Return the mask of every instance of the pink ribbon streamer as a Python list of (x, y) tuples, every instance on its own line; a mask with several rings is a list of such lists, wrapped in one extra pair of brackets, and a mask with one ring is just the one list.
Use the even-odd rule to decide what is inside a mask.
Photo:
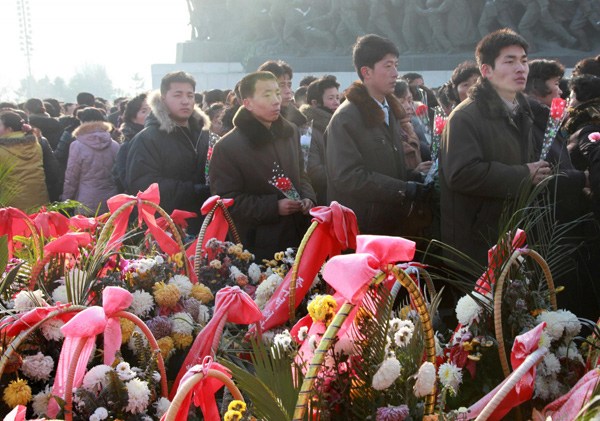
[(215, 306), (212, 318), (195, 339), (184, 361), (172, 387), (170, 397), (172, 400), (175, 395), (182, 378), (187, 368), (198, 362), (204, 357), (213, 355), (216, 350), (225, 323), (229, 322), (237, 324), (249, 324), (257, 322), (262, 316), (260, 310), (250, 296), (238, 287), (226, 287), (217, 292), (215, 299)]
[(25, 421), (26, 419), (26, 406), (21, 405), (17, 405), (12, 411), (5, 416), (4, 421)]
[[(216, 208), (212, 218), (208, 225), (203, 240), (202, 249), (204, 252), (207, 241), (215, 237), (219, 241), (225, 241), (229, 228), (229, 226), (222, 208), (220, 206)], [(214, 195), (207, 199), (201, 207), (201, 215), (207, 215), (216, 206), (220, 199), (227, 209), (232, 206), (234, 202), (234, 199), (222, 199), (219, 195)], [(195, 255), (197, 244), (197, 238), (188, 248), (186, 252), (189, 259)]]
[(13, 256), (14, 247), (13, 242), (13, 237), (17, 235), (24, 235), (22, 236), (30, 235), (30, 231), (25, 221), (25, 220), (29, 220), (34, 226), (33, 222), (29, 216), (19, 209), (10, 207), (0, 209), (0, 236), (6, 235), (8, 239), (8, 256), (10, 260)]
[(546, 406), (543, 411), (543, 418), (550, 417), (554, 420), (575, 420), (577, 415), (582, 408), (590, 399), (595, 388), (600, 383), (600, 368), (598, 367), (587, 372), (568, 393), (560, 397)]
[[(65, 337), (59, 360), (52, 394), (64, 398), (65, 388), (68, 373), (76, 349), (81, 340), (85, 343), (76, 365), (73, 387), (78, 387), (82, 384), (88, 362), (95, 343), (96, 337), (99, 333), (104, 333), (104, 364), (110, 365), (114, 362), (115, 356), (121, 344), (121, 329), (119, 319), (113, 316), (118, 312), (127, 309), (131, 304), (134, 296), (128, 291), (119, 287), (106, 287), (103, 291), (103, 307), (95, 306), (87, 308), (75, 316), (60, 329)], [(51, 399), (48, 406), (48, 415), (53, 418), (57, 415), (59, 408), (55, 400)]]

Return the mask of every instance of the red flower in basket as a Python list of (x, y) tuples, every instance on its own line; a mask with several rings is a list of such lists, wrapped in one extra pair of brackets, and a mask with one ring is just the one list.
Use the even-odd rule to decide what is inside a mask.
[(418, 117), (424, 117), (428, 115), (428, 106), (424, 104), (421, 104), (416, 108), (415, 112)]
[(552, 100), (551, 109), (551, 115), (553, 119), (562, 119), (565, 111), (567, 101), (561, 98), (555, 98)]
[(447, 119), (439, 115), (435, 117), (434, 124), (434, 133), (437, 135), (441, 135), (445, 126), (447, 122)]

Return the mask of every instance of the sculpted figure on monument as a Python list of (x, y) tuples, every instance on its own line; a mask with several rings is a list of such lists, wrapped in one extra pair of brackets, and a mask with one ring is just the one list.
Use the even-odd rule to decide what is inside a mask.
[(482, 11), (478, 23), (478, 29), (481, 37), (483, 37), (494, 30), (501, 28), (509, 28), (516, 31), (517, 27), (514, 20), (512, 12), (512, 7), (515, 0), (485, 0)]
[(338, 12), (339, 21), (335, 33), (338, 46), (336, 52), (340, 54), (345, 53), (350, 53), (352, 44), (356, 41), (356, 39), (366, 33), (366, 32), (360, 22), (359, 16), (361, 16), (363, 3), (359, 0), (333, 0), (333, 4), (332, 8)]
[(404, 41), (409, 49), (403, 53), (407, 54), (428, 51), (432, 43), (432, 30), (427, 19), (419, 11), (426, 8), (425, 0), (392, 0), (393, 5), (399, 10), (400, 15), (398, 19), (397, 24), (401, 25), (401, 30)]
[(314, 51), (320, 49), (327, 51), (332, 51), (335, 43), (334, 37), (330, 34), (313, 26), (312, 23), (318, 16), (313, 6), (314, 0), (293, 0), (291, 7), (285, 12), (285, 20), (283, 28), (283, 36), (284, 46), (287, 51), (300, 55), (305, 55), (310, 51)]
[(550, 0), (517, 0), (526, 8), (518, 25), (519, 32), (529, 43), (529, 52), (537, 50), (536, 40), (540, 40), (540, 34), (535, 32), (535, 29), (542, 28), (559, 39), (564, 46), (571, 48), (575, 46), (577, 40), (565, 30), (550, 12)]
[(451, 0), (433, 1), (429, 0), (426, 4), (428, 8), (428, 14), (438, 15), (441, 20), (441, 24), (450, 45), (449, 52), (453, 52), (472, 47), (478, 38), (475, 31), (475, 26), (467, 0)]
[(401, 36), (392, 26), (389, 19), (393, 17), (391, 6), (388, 0), (369, 0), (369, 17), (367, 25), (367, 32), (376, 33), (389, 39), (396, 45), (400, 52), (405, 51), (407, 48)]

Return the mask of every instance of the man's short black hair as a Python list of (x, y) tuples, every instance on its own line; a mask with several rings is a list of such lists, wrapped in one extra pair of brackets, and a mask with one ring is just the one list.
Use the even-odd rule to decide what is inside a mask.
[(397, 79), (394, 90), (394, 94), (398, 99), (402, 98), (407, 95), (408, 92), (410, 91), (408, 82), (406, 79), (400, 78), (402, 79)]
[(580, 102), (585, 102), (593, 99), (600, 98), (600, 77), (595, 76), (590, 74), (586, 74), (574, 77), (571, 81), (569, 85), (571, 91), (575, 94), (575, 98)]
[(86, 92), (81, 92), (77, 94), (76, 100), (78, 105), (84, 105), (92, 107), (96, 106), (95, 105), (96, 99), (94, 95), (90, 93)]
[(600, 55), (594, 57), (590, 57), (580, 60), (575, 66), (573, 72), (573, 76), (577, 76), (585, 74), (590, 74), (595, 76), (600, 77)]
[(307, 75), (309, 76), (306, 76), (300, 80), (299, 85), (300, 87), (304, 86), (308, 87), (312, 82), (318, 79), (316, 76), (312, 75)]
[(300, 86), (294, 93), (294, 101), (298, 104), (307, 102), (307, 87), (305, 86)]
[(192, 87), (193, 90), (195, 90), (196, 84), (194, 77), (190, 74), (186, 72), (182, 71), (175, 71), (166, 74), (162, 79), (160, 89), (161, 95), (165, 95), (170, 88), (171, 83), (189, 83)]
[(27, 112), (34, 114), (41, 114), (45, 112), (46, 112), (46, 110), (43, 103), (41, 99), (37, 98), (29, 98), (25, 103), (24, 107)]
[(222, 90), (218, 89), (213, 89), (211, 90), (205, 91), (203, 94), (203, 101), (207, 106), (208, 107), (212, 104), (218, 102), (222, 102), (225, 100), (225, 96)]
[(564, 67), (560, 62), (553, 60), (537, 59), (529, 62), (529, 72), (525, 91), (526, 93), (535, 95), (539, 97), (544, 97), (550, 94), (551, 90), (546, 85), (546, 81), (555, 78), (562, 78), (564, 75)]
[(326, 90), (331, 88), (335, 88), (339, 89), (340, 85), (337, 81), (336, 77), (332, 75), (328, 75), (314, 81), (308, 86), (307, 91), (307, 103), (311, 105), (314, 99), (318, 105), (323, 105), (323, 96)]
[(421, 74), (414, 72), (410, 72), (403, 75), (402, 74), (402, 79), (404, 79), (410, 83), (411, 82), (417, 79), (423, 79), (423, 77)]
[(293, 71), (291, 67), (284, 61), (280, 60), (276, 61), (270, 60), (260, 65), (257, 71), (262, 71), (271, 72), (278, 79), (286, 75), (291, 79), (293, 78)]
[(485, 64), (489, 65), (494, 68), (496, 59), (500, 54), (501, 50), (507, 47), (514, 46), (519, 46), (523, 48), (526, 54), (527, 54), (529, 46), (526, 40), (520, 35), (511, 29), (505, 28), (490, 33), (480, 40), (476, 48), (475, 54), (478, 66)]
[(370, 68), (374, 68), (375, 64), (383, 59), (387, 54), (391, 54), (399, 58), (399, 51), (392, 41), (375, 34), (369, 34), (359, 37), (353, 47), (353, 62), (357, 73), (360, 79), (363, 80), (363, 76), (360, 69), (365, 66)]
[(272, 80), (277, 82), (277, 77), (273, 73), (266, 71), (257, 71), (244, 76), (240, 82), (240, 87), (239, 87), (241, 99), (251, 98), (250, 97), (254, 96), (256, 83), (261, 80)]

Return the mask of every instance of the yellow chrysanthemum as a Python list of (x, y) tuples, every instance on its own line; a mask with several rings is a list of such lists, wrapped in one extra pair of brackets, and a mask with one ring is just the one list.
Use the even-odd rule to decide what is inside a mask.
[(18, 379), (11, 382), (4, 390), (3, 397), (4, 402), (12, 409), (18, 405), (26, 405), (32, 398), (32, 392), (26, 380)]
[(178, 268), (182, 268), (184, 265), (184, 258), (182, 253), (180, 252), (173, 255), (169, 258), (170, 261), (175, 262)]
[(176, 332), (172, 334), (172, 335), (174, 346), (178, 349), (184, 349), (188, 347), (192, 344), (193, 339), (192, 335)]
[(135, 326), (134, 322), (124, 318), (120, 318), (120, 322), (122, 337), (122, 343), (124, 343), (128, 342), (135, 328)]
[(278, 252), (274, 254), (274, 259), (278, 261), (282, 261), (284, 256), (284, 252)]
[(239, 256), (241, 260), (248, 261), (252, 258), (252, 254), (250, 252), (246, 251), (242, 252)]
[(174, 308), (177, 304), (179, 300), (181, 295), (178, 288), (174, 285), (170, 284), (168, 285), (163, 282), (159, 282), (154, 285), (153, 289), (153, 293), (156, 303), (160, 306), (170, 308)]
[(243, 252), (243, 248), (241, 244), (237, 244), (229, 247), (227, 252), (230, 254), (237, 256), (240, 256)]
[(222, 268), (222, 262), (217, 259), (213, 259), (209, 264), (210, 267), (214, 269), (218, 270)]
[(171, 353), (174, 347), (174, 343), (173, 339), (169, 336), (167, 336), (157, 340), (157, 342), (158, 346), (163, 358), (163, 360), (167, 360), (167, 359)]
[(228, 411), (238, 411), (242, 413), (245, 413), (247, 407), (245, 402), (240, 400), (234, 400), (229, 403), (228, 407)]
[(214, 298), (214, 296), (209, 288), (203, 284), (198, 283), (193, 285), (190, 295), (192, 297), (204, 304), (210, 303)]
[(308, 310), (311, 317), (315, 322), (324, 322), (325, 324), (329, 324), (335, 314), (337, 308), (337, 304), (334, 298), (330, 295), (317, 295), (308, 305)]
[(238, 411), (233, 411), (229, 410), (225, 413), (224, 417), (224, 421), (239, 421), (243, 418), (243, 414), (242, 413)]

